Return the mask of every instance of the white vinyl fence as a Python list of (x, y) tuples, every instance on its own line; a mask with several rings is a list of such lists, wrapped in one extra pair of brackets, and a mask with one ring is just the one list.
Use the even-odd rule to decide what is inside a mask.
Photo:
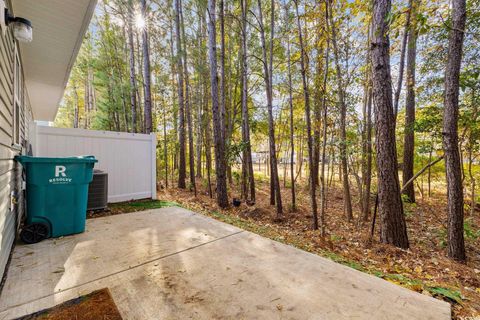
[(32, 124), (31, 133), (32, 155), (42, 157), (62, 157), (84, 155), (94, 155), (98, 161), (94, 168), (108, 172), (108, 201), (113, 203), (135, 199), (149, 198), (156, 199), (156, 134), (139, 134), (67, 128), (59, 128), (43, 126)]

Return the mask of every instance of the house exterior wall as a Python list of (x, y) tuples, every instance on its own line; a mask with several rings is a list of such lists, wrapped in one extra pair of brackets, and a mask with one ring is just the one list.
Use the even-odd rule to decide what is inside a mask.
[[(3, 276), (8, 260), (24, 210), (22, 185), (21, 181), (22, 167), (13, 160), (14, 156), (25, 152), (27, 144), (28, 132), (28, 124), (33, 117), (26, 92), (21, 64), (21, 53), (16, 54), (17, 46), (10, 27), (5, 30), (0, 30), (0, 278)], [(6, 1), (7, 7), (11, 8), (11, 1)], [(21, 75), (17, 80), (16, 73)], [(18, 61), (17, 66), (14, 65)]]

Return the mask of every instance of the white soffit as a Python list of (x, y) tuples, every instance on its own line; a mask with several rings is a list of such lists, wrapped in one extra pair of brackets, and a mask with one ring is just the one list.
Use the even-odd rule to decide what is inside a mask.
[(35, 120), (53, 121), (55, 117), (69, 77), (71, 69), (74, 63), (93, 14), (97, 0), (13, 0), (13, 7), (14, 15), (28, 19), (32, 22), (33, 30), (33, 41), (29, 43), (20, 43), (20, 50), (24, 68), (25, 80)]

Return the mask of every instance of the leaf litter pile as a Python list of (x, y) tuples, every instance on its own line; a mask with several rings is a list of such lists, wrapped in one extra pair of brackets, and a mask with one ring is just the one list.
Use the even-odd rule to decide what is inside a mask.
[[(269, 184), (265, 181), (258, 181), (257, 186), (256, 205), (248, 206), (243, 202), (239, 207), (232, 206), (227, 209), (220, 209), (208, 195), (205, 185), (200, 183), (197, 198), (191, 191), (172, 188), (159, 191), (160, 203), (175, 203), (192, 210), (283, 243), (289, 244), (309, 252), (315, 253), (363, 272), (369, 273), (401, 286), (451, 303), (454, 319), (480, 317), (480, 212), (476, 211), (474, 216), (469, 216), (466, 209), (465, 230), (465, 237), (468, 260), (466, 264), (456, 263), (446, 257), (446, 195), (439, 193), (433, 193), (431, 198), (418, 199), (416, 204), (405, 203), (405, 210), (410, 246), (409, 251), (378, 243), (378, 224), (373, 241), (369, 240), (371, 221), (365, 224), (358, 223), (356, 217), (353, 222), (347, 222), (343, 213), (343, 193), (341, 188), (333, 186), (329, 189), (327, 196), (326, 227), (327, 235), (322, 239), (318, 230), (312, 230), (312, 217), (309, 206), (308, 191), (305, 187), (297, 186), (297, 211), (291, 212), (289, 205), (291, 201), (291, 191), (285, 187), (282, 191), (282, 198), (284, 206), (284, 216), (279, 222), (276, 218), (275, 207), (269, 204)], [(354, 215), (359, 213), (358, 200), (354, 198), (355, 208)], [(230, 197), (239, 197), (233, 191)]]
[(108, 289), (105, 288), (77, 298), (62, 303), (52, 308), (40, 311), (17, 319), (18, 320), (101, 320), (123, 320)]

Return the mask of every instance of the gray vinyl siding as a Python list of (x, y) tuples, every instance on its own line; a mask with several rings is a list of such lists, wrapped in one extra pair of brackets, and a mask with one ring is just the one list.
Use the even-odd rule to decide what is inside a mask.
[[(0, 32), (0, 278), (3, 276), (10, 253), (15, 240), (17, 231), (19, 227), (20, 218), (23, 214), (24, 207), (23, 202), (23, 193), (21, 190), (21, 166), (13, 161), (14, 156), (21, 153), (18, 147), (13, 147), (14, 115), (14, 77), (15, 43), (11, 30), (7, 30), (7, 33)], [(24, 97), (23, 102), (20, 108), (19, 126), (20, 132), (20, 143), (25, 144), (28, 132), (28, 123), (31, 118), (31, 112), (27, 103), (29, 100)], [(17, 196), (17, 204), (12, 205), (11, 198), (12, 192)], [(9, 0), (6, 5), (9, 6)]]

